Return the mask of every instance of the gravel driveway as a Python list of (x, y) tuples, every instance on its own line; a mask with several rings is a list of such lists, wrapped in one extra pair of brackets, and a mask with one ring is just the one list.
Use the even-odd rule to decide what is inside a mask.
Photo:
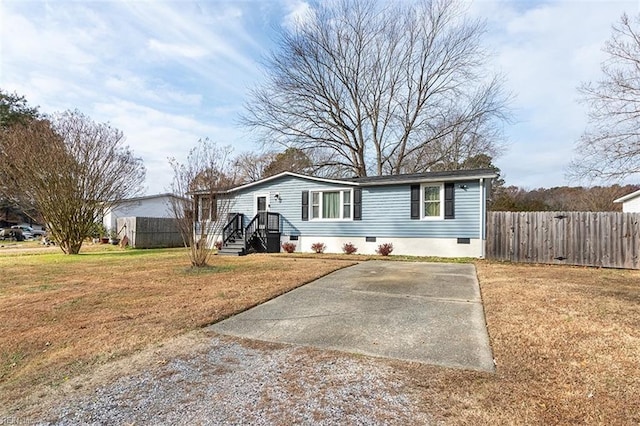
[(75, 379), (37, 401), (27, 418), (16, 417), (17, 421), (31, 420), (41, 424), (107, 424), (111, 425), (152, 424), (213, 424), (217, 425), (246, 424), (266, 425), (287, 424), (428, 424), (426, 415), (417, 410), (418, 402), (404, 392), (403, 384), (394, 377), (393, 369), (380, 360), (279, 344), (257, 342), (219, 335), (203, 330), (177, 339), (163, 346), (105, 366), (90, 376)]

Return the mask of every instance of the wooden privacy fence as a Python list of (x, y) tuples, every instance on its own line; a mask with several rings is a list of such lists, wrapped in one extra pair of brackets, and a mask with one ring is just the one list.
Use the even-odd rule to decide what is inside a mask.
[(635, 269), (640, 269), (640, 213), (596, 212), (489, 212), (487, 216), (486, 258), (522, 262), (580, 265)]
[(157, 248), (182, 247), (184, 244), (175, 219), (169, 218), (134, 217), (117, 218), (117, 227), (120, 237), (127, 236), (130, 246), (134, 248)]

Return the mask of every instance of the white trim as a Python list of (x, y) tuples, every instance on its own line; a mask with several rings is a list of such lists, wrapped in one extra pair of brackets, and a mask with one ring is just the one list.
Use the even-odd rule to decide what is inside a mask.
[(253, 211), (254, 217), (258, 212), (258, 198), (261, 197), (265, 197), (266, 207), (266, 211), (270, 211), (270, 193), (266, 192), (260, 192), (258, 193), (254, 193)]
[(637, 197), (640, 196), (640, 190), (634, 192), (621, 197), (615, 200), (614, 199), (614, 203), (622, 203), (629, 200)]
[[(349, 221), (353, 221), (353, 213), (354, 205), (353, 201), (354, 197), (353, 192), (353, 188), (321, 188), (317, 189), (309, 190), (309, 221), (318, 222), (326, 222)], [(322, 194), (326, 192), (339, 192), (339, 218), (322, 218), (323, 204), (323, 199)], [(350, 218), (344, 218), (344, 199), (343, 192), (349, 192), (351, 201), (350, 206)], [(320, 217), (316, 218), (313, 217), (313, 193), (319, 193), (319, 201), (318, 208)]]
[[(351, 187), (362, 187), (409, 184), (446, 182), (468, 181), (477, 180), (481, 178), (491, 179), (499, 176), (495, 173), (486, 173), (474, 175), (456, 176), (439, 175), (434, 177), (416, 175), (403, 179), (397, 179), (395, 176), (387, 180), (383, 178), (368, 182), (360, 182), (348, 180), (324, 178), (304, 175), (292, 172), (286, 171), (276, 175), (218, 192), (223, 193), (231, 193), (265, 183), (279, 178), (285, 176), (289, 176), (311, 181), (350, 186)], [(194, 190), (193, 195), (199, 192)]]
[(359, 186), (358, 183), (342, 180), (323, 178), (303, 175), (301, 174), (286, 171), (273, 176), (272, 176), (253, 182), (229, 189), (225, 191), (220, 191), (225, 193), (229, 193), (245, 189), (264, 183), (277, 179), (283, 176), (288, 176), (300, 178), (306, 180), (334, 184), (354, 186)]
[[(377, 242), (366, 242), (365, 237), (353, 237), (339, 236), (333, 237), (306, 235), (299, 235), (297, 241), (293, 241), (296, 245), (296, 252), (313, 252), (310, 245), (320, 242), (326, 245), (325, 253), (343, 253), (342, 246), (346, 243), (352, 243), (357, 249), (356, 254), (374, 254), (379, 245), (386, 243), (392, 243), (394, 248), (391, 255), (428, 256), (449, 257), (465, 257), (478, 258), (482, 257), (482, 251), (483, 243), (481, 239), (471, 238), (469, 244), (457, 244), (457, 238), (395, 238), (377, 237)], [(282, 235), (281, 243), (290, 241), (290, 236)]]
[[(197, 214), (198, 221), (214, 221), (213, 214), (214, 208), (216, 212), (216, 220), (217, 218), (217, 194), (204, 194), (198, 196), (199, 198), (197, 205), (198, 209)], [(209, 214), (207, 218), (203, 218), (203, 200), (205, 199), (209, 200)]]
[(163, 194), (146, 195), (137, 197), (129, 198), (124, 198), (113, 202), (117, 205), (140, 201), (148, 200), (158, 198), (173, 198), (185, 200), (191, 200), (187, 197), (181, 197), (175, 194), (171, 193), (161, 193)]
[(474, 181), (482, 178), (485, 179), (492, 179), (497, 177), (498, 175), (494, 173), (489, 174), (483, 174), (463, 176), (446, 176), (442, 175), (434, 177), (427, 177), (429, 176), (394, 180), (379, 180), (368, 182), (359, 182), (358, 186), (366, 187), (371, 186), (399, 185), (408, 184), (447, 182)]
[[(420, 219), (428, 221), (440, 220), (444, 220), (444, 182), (426, 182), (420, 184)], [(439, 216), (426, 216), (424, 207), (425, 203), (424, 194), (424, 187), (439, 187), (439, 194), (440, 212)]]

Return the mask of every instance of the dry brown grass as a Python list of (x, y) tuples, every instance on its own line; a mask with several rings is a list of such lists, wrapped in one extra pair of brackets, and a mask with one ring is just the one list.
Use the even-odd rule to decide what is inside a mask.
[[(421, 402), (422, 409), (440, 424), (640, 424), (640, 271), (478, 262), (477, 266), (492, 347), (497, 363), (496, 375), (387, 360), (375, 360), (393, 367), (408, 393)], [(225, 317), (349, 263), (324, 255), (307, 257), (253, 256), (242, 258), (215, 258), (215, 268), (201, 273), (189, 273), (187, 258), (179, 251), (114, 252), (73, 257), (47, 254), (28, 256), (0, 256), (0, 266), (4, 272), (0, 287), (0, 345), (1, 361), (0, 406), (21, 400), (37, 391), (34, 385), (55, 385), (75, 375), (91, 372), (112, 358), (120, 358), (178, 335)], [(352, 357), (332, 352), (307, 350), (319, 357)], [(346, 259), (363, 260), (349, 255)]]
[(0, 259), (2, 278), (0, 282), (0, 407), (14, 406), (42, 386), (54, 386), (110, 360), (130, 354), (156, 343), (225, 318), (335, 270), (354, 263), (336, 260), (283, 258), (261, 255), (242, 257), (213, 257), (211, 269), (192, 270), (183, 250), (118, 250), (110, 247), (77, 256), (65, 256), (57, 252), (26, 255), (22, 252), (1, 252)]
[(506, 264), (479, 262), (477, 266), (491, 342), (497, 364), (497, 374), (488, 374), (444, 369), (420, 365), (395, 364), (398, 372), (423, 401), (424, 409), (440, 422), (448, 424), (640, 424), (640, 272), (619, 270), (555, 266)]

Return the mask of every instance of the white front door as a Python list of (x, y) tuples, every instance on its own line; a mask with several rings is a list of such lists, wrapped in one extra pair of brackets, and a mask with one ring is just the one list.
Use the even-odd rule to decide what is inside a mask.
[(255, 208), (256, 212), (259, 216), (259, 227), (264, 229), (266, 222), (266, 213), (268, 210), (268, 195), (256, 195), (256, 203)]

